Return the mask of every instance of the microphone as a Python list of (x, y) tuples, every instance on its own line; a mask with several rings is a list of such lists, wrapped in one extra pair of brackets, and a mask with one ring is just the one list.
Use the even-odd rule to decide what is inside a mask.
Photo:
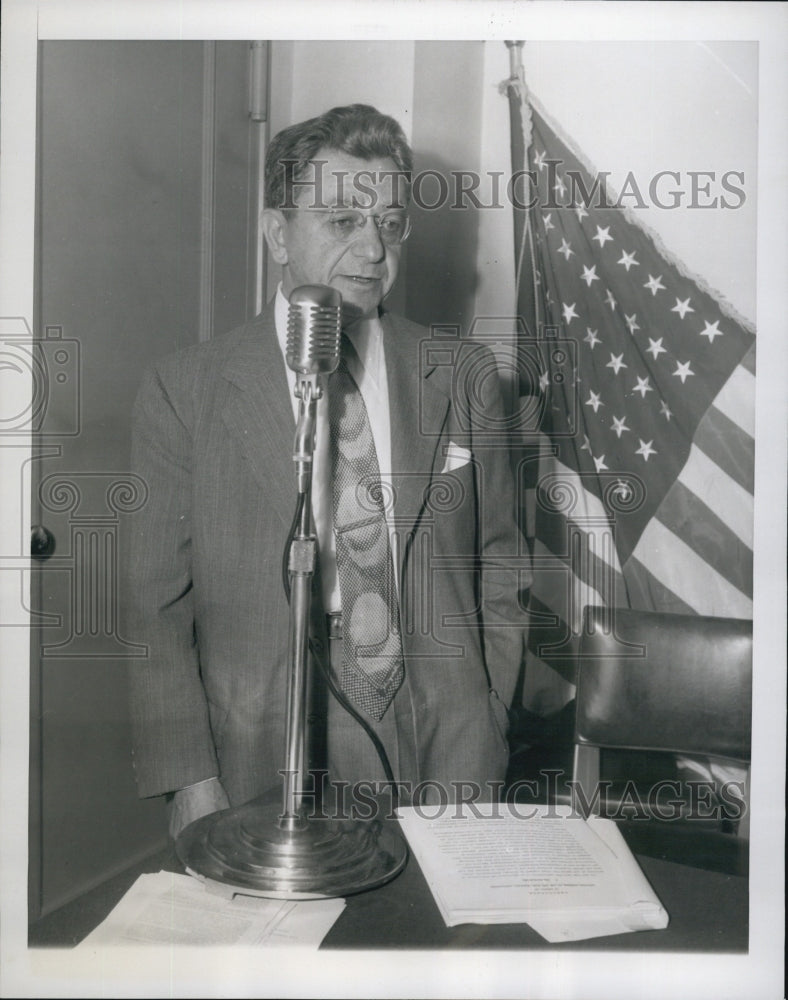
[(305, 383), (310, 383), (314, 397), (322, 396), (322, 388), (318, 383), (318, 377), (331, 374), (338, 366), (340, 358), (342, 296), (335, 288), (324, 285), (305, 285), (292, 290), (289, 300), (286, 353), (286, 362), (289, 368), (297, 374), (296, 395), (301, 399)]
[(323, 395), (323, 381), (339, 366), (341, 337), (341, 294), (333, 288), (325, 285), (304, 285), (293, 290), (290, 295), (287, 326), (286, 363), (296, 374), (295, 396), (300, 400), (295, 438), (293, 459), (295, 463), (298, 494), (306, 494), (311, 481), (317, 402)]

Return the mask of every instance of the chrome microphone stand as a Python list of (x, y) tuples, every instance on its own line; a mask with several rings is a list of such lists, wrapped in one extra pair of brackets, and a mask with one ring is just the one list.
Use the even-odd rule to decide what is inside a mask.
[[(296, 395), (300, 398), (294, 450), (298, 499), (288, 557), (288, 575), (290, 587), (289, 660), (285, 759), (281, 799), (269, 793), (244, 805), (205, 816), (189, 825), (177, 838), (175, 850), (187, 871), (227, 894), (239, 893), (286, 899), (327, 898), (355, 893), (382, 885), (401, 871), (408, 855), (399, 830), (382, 817), (365, 820), (332, 817), (335, 805), (330, 796), (311, 814), (305, 806), (306, 796), (315, 802), (316, 786), (306, 795), (306, 703), (310, 677), (309, 630), (312, 585), (316, 558), (316, 539), (312, 523), (311, 490), (317, 403), (323, 392), (322, 378), (338, 366), (340, 298), (334, 290), (323, 286), (303, 286), (292, 293), (287, 363), (297, 371)], [(293, 316), (317, 336), (334, 337), (333, 356), (323, 360), (305, 357), (300, 365), (291, 357)]]

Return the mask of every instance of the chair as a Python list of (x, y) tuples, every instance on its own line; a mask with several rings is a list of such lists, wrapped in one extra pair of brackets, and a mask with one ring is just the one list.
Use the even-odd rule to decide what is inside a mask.
[[(577, 674), (573, 792), (576, 806), (586, 814), (593, 812), (624, 822), (631, 845), (637, 850), (726, 871), (746, 872), (749, 834), (749, 772), (751, 729), (752, 627), (751, 621), (594, 607), (586, 607)], [(722, 765), (738, 765), (747, 776), (746, 783), (687, 781), (676, 767), (677, 755), (705, 762), (711, 774)]]

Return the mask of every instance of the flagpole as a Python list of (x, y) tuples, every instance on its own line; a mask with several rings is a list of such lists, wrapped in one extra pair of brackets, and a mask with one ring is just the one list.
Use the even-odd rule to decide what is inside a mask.
[(524, 44), (524, 40), (506, 40), (505, 45), (509, 51), (510, 71), (510, 79), (519, 79), (523, 74), (522, 51)]
[[(515, 258), (516, 264), (515, 287), (515, 301), (518, 315), (525, 328), (526, 336), (534, 338), (539, 336), (539, 306), (535, 285), (535, 271), (533, 249), (533, 233), (529, 209), (515, 210)], [(501, 91), (509, 96), (511, 133), (513, 138), (518, 131), (522, 142), (522, 149), (513, 143), (512, 154), (512, 175), (529, 169), (528, 156), (532, 140), (532, 119), (522, 57), (524, 40), (506, 40), (505, 44), (509, 53), (510, 76), (501, 86)], [(525, 186), (521, 189), (528, 195), (529, 189)]]

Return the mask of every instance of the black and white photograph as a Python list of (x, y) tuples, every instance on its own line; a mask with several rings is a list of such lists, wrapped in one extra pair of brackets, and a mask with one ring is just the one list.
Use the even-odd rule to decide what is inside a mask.
[(783, 5), (389, 1), (378, 3), (12, 0), (3, 5), (0, 159), (0, 996), (625, 998), (784, 997), (786, 346), (784, 331), (788, 21)]

